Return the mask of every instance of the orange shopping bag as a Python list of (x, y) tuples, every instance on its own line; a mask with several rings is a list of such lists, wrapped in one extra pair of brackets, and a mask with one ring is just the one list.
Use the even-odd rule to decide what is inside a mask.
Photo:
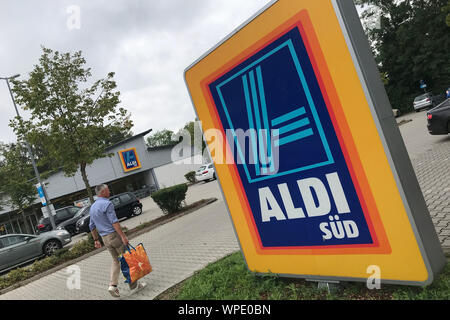
[(147, 254), (144, 248), (142, 242), (135, 247), (131, 246), (130, 244), (126, 247), (127, 251), (118, 258), (119, 260), (123, 276), (125, 277), (125, 283), (132, 283), (150, 273), (152, 270)]

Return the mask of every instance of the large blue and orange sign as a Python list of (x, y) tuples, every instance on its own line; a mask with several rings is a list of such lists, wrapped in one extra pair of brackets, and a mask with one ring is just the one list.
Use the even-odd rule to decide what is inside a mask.
[[(332, 120), (339, 111), (327, 104), (319, 85), (320, 74), (315, 72), (307, 48), (305, 23), (296, 22), (256, 50), (236, 66), (208, 84), (223, 130), (247, 129), (266, 130), (267, 135), (262, 138), (257, 135), (251, 149), (256, 152), (255, 159), (265, 159), (260, 154), (270, 154), (274, 148), (278, 148), (278, 157), (262, 165), (262, 161), (256, 161), (251, 165), (244, 164), (236, 166), (241, 186), (252, 214), (250, 218), (255, 226), (254, 231), (261, 249), (288, 249), (334, 248), (338, 250), (344, 248), (379, 247), (379, 241), (363, 196), (357, 179), (350, 174), (354, 171), (351, 156), (338, 136), (339, 125)], [(242, 150), (242, 145), (236, 140), (236, 145)], [(259, 147), (258, 140), (266, 142)], [(241, 116), (244, 109), (247, 116)]]
[[(364, 279), (368, 277), (367, 267), (374, 264), (381, 268), (383, 282), (418, 284), (429, 283), (433, 278), (433, 272), (425, 252), (409, 205), (398, 182), (398, 174), (392, 166), (390, 153), (383, 144), (384, 138), (377, 128), (371, 104), (365, 93), (363, 84), (340, 22), (336, 2), (331, 0), (313, 1), (280, 1), (272, 3), (256, 17), (187, 69), (185, 75), (191, 97), (204, 131), (212, 129), (219, 130), (227, 139), (223, 145), (226, 154), (232, 154), (233, 163), (216, 164), (216, 171), (249, 269), (258, 272), (269, 272), (320, 279)], [(241, 132), (247, 132), (246, 139), (240, 139)]]

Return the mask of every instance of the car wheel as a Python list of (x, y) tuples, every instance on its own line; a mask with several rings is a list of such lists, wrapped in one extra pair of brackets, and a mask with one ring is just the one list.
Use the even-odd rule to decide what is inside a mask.
[(135, 206), (133, 209), (133, 215), (136, 216), (140, 215), (142, 213), (142, 209), (138, 206)]
[(215, 172), (214, 172), (213, 176), (213, 180), (216, 180), (217, 178)]
[(62, 248), (62, 244), (57, 240), (48, 240), (44, 245), (43, 250), (45, 254), (45, 255), (49, 256), (53, 254), (58, 250)]

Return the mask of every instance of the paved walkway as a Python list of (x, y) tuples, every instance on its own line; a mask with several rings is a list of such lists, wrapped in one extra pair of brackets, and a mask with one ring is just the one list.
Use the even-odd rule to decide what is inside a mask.
[(408, 121), (399, 127), (401, 133), (403, 138), (428, 208), (442, 246), (446, 247), (450, 247), (450, 135), (429, 135), (427, 128), (427, 122), (426, 111), (407, 114), (397, 118), (397, 122)]
[(423, 154), (412, 161), (419, 183), (442, 246), (450, 247), (450, 138), (449, 141), (440, 144), (434, 147), (432, 151)]
[[(140, 292), (132, 296), (132, 299), (152, 299), (170, 287), (182, 281), (207, 265), (239, 249), (229, 216), (222, 201), (217, 201), (195, 212), (182, 217), (131, 240), (133, 244), (143, 243), (149, 254), (153, 272), (144, 278), (148, 285)], [(68, 289), (67, 283), (70, 276), (67, 267), (50, 275), (0, 296), (1, 299), (73, 300), (108, 299), (113, 299), (106, 290), (109, 279), (109, 270), (111, 259), (110, 253), (106, 250), (75, 264), (80, 268), (81, 282), (80, 289)], [(121, 280), (119, 284), (123, 299), (130, 299), (127, 287)]]

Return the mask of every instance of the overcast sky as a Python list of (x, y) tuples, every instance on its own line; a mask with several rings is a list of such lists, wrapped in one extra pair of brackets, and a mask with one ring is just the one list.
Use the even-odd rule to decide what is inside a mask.
[[(151, 128), (155, 131), (165, 128), (175, 131), (183, 127), (185, 123), (194, 119), (195, 115), (183, 78), (184, 69), (270, 1), (266, 0), (98, 0), (29, 0), (25, 1), (0, 1), (0, 78), (20, 73), (22, 79), (27, 78), (29, 73), (37, 62), (42, 52), (40, 45), (63, 52), (82, 50), (88, 66), (92, 68), (93, 74), (92, 81), (104, 77), (110, 70), (116, 73), (115, 77), (121, 96), (122, 106), (128, 109), (131, 114), (134, 125), (133, 132), (136, 134)], [(5, 81), (0, 81), (0, 141), (10, 142), (15, 141), (15, 136), (8, 123), (16, 115)], [(73, 5), (80, 10), (79, 28), (74, 18), (78, 13), (72, 10)], [(27, 114), (21, 110), (22, 115), (27, 118)]]
[[(151, 128), (155, 131), (166, 128), (176, 131), (196, 117), (183, 79), (184, 69), (266, 4), (269, 0), (118, 0), (111, 1), (92, 0), (30, 0), (26, 1), (0, 1), (0, 78), (20, 73), (22, 79), (27, 78), (29, 73), (37, 62), (42, 52), (41, 45), (62, 52), (82, 50), (88, 66), (92, 68), (93, 74), (92, 80), (104, 77), (108, 72), (113, 71), (121, 96), (122, 105), (130, 111), (134, 125), (133, 132), (136, 134)], [(15, 113), (5, 81), (0, 81), (0, 140), (7, 142), (15, 141), (15, 135), (8, 125)], [(73, 4), (80, 9), (80, 29), (75, 22), (76, 11), (70, 11)], [(20, 111), (26, 119), (26, 113)]]

